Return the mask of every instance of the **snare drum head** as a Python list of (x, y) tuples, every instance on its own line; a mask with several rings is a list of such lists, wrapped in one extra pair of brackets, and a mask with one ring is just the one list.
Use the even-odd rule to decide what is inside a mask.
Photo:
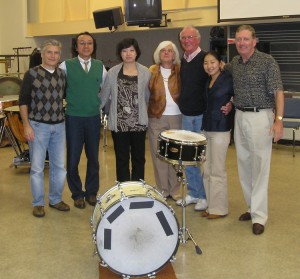
[(205, 136), (202, 134), (190, 131), (183, 130), (179, 130), (171, 129), (172, 130), (168, 130), (161, 132), (161, 136), (167, 139), (174, 140), (180, 142), (186, 142), (193, 143), (204, 144), (206, 140)]
[(132, 196), (113, 204), (107, 209), (105, 214), (98, 223), (95, 234), (96, 242), (96, 247), (100, 257), (106, 263), (110, 269), (119, 274), (136, 277), (146, 276), (161, 269), (172, 257), (176, 253), (179, 243), (179, 229), (177, 220), (166, 203), (154, 198), (150, 198), (144, 195), (141, 190), (140, 196)]
[(4, 109), (5, 112), (15, 112), (19, 113), (20, 111), (19, 106), (15, 105), (16, 106), (11, 106)]

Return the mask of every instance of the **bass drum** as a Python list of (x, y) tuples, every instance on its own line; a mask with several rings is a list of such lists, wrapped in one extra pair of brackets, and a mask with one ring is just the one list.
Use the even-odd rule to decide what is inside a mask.
[(166, 202), (163, 196), (156, 190), (143, 182), (131, 181), (117, 184), (109, 190), (103, 195), (98, 197), (98, 202), (95, 207), (93, 215), (91, 219), (91, 225), (93, 229), (93, 238), (96, 245), (97, 252), (102, 261), (102, 265), (107, 266), (114, 272), (121, 275), (126, 278), (135, 277), (149, 277), (154, 275), (160, 270), (169, 262), (175, 259), (175, 255), (177, 251), (179, 243), (179, 229), (178, 222), (172, 209)]

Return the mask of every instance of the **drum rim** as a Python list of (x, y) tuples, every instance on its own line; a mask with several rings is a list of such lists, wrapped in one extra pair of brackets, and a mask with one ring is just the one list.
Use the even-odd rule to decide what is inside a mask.
[[(198, 133), (190, 131), (184, 130), (173, 129), (168, 129), (170, 130), (161, 131), (158, 138), (162, 138), (162, 139), (167, 141), (168, 142), (172, 142), (177, 144), (181, 144), (190, 146), (194, 146), (203, 145), (207, 144), (206, 136), (202, 133)], [(188, 140), (180, 140), (176, 139), (168, 138), (165, 136), (161, 134), (167, 131), (183, 131), (196, 134), (202, 136), (203, 138), (203, 140), (194, 141)]]
[(17, 81), (17, 82), (20, 86), (22, 83), (22, 79), (18, 78), (20, 77), (14, 76), (2, 76), (4, 77), (0, 77), (0, 83), (7, 81)]
[(9, 112), (7, 113), (14, 112), (19, 112), (20, 110), (19, 111), (19, 106), (17, 105), (13, 105), (15, 106), (11, 106), (3, 109), (4, 112)]

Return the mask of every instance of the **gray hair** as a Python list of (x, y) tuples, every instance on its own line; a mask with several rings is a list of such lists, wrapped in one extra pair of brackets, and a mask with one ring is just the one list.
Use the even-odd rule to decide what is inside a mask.
[(175, 55), (174, 59), (173, 64), (180, 64), (180, 60), (178, 48), (176, 46), (172, 41), (162, 41), (157, 47), (153, 55), (154, 61), (156, 64), (160, 64), (161, 63), (160, 56), (160, 51), (166, 47), (170, 45), (172, 46)]
[(60, 50), (60, 52), (61, 54), (62, 46), (61, 42), (58, 41), (54, 39), (50, 39), (45, 41), (44, 41), (41, 46), (41, 53), (45, 53), (44, 52), (48, 45), (49, 46), (57, 46)]
[(181, 31), (179, 35), (179, 36), (181, 40), (181, 36), (182, 32), (183, 32), (188, 29), (194, 30), (196, 34), (197, 38), (198, 36), (200, 40), (201, 39), (201, 35), (198, 29), (196, 28), (192, 25), (187, 25), (189, 26), (185, 26)]

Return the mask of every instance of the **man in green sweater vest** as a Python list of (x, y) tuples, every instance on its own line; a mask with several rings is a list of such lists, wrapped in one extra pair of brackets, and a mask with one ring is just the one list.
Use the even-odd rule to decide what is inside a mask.
[[(99, 189), (99, 162), (98, 157), (99, 153), (100, 133), (101, 120), (100, 117), (100, 102), (98, 95), (102, 84), (106, 76), (107, 72), (102, 62), (91, 57), (96, 51), (96, 41), (89, 32), (84, 32), (77, 35), (74, 41), (73, 52), (78, 53), (77, 57), (67, 60), (60, 64), (60, 68), (66, 72), (67, 79), (66, 102), (67, 100), (66, 113), (66, 132), (67, 154), (67, 180), (74, 202), (74, 206), (81, 209), (85, 208), (85, 201), (94, 206), (96, 203), (96, 196)], [(85, 148), (85, 152), (87, 159), (87, 168), (84, 190), (79, 174), (78, 167), (83, 147)]]

